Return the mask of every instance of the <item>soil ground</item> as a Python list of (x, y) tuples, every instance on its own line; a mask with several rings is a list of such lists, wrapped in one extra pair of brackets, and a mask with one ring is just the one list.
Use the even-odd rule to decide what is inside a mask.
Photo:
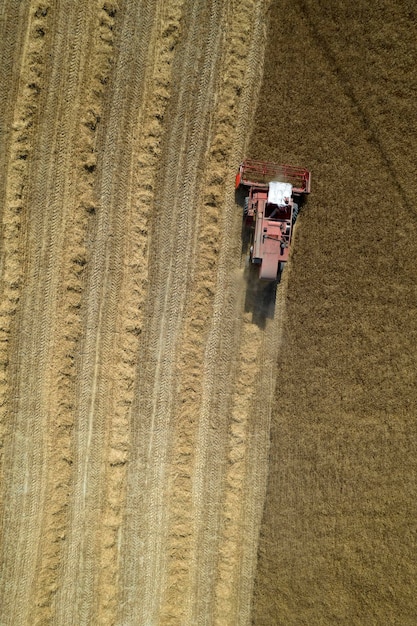
[[(416, 575), (416, 394), (414, 380), (417, 338), (415, 254), (416, 229), (414, 75), (415, 15), (407, 3), (379, 2), (371, 10), (364, 1), (347, 8), (331, 2), (160, 0), (91, 1), (8, 0), (1, 5), (1, 195), (0, 409), (1, 465), (0, 622), (8, 626), (37, 624), (80, 625), (415, 624), (417, 611), (412, 591)], [(314, 190), (297, 223), (293, 254), (277, 288), (261, 287), (247, 275), (241, 227), (241, 211), (234, 194), (235, 169), (245, 155), (310, 167)]]

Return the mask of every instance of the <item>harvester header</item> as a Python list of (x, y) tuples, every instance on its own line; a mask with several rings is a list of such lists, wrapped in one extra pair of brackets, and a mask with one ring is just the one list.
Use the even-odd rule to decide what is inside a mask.
[(287, 182), (292, 184), (295, 193), (301, 193), (305, 194), (310, 192), (310, 172), (304, 168), (287, 165), (280, 165), (270, 162), (265, 162), (247, 159), (242, 163), (236, 176), (236, 190), (241, 184), (249, 187), (252, 186), (266, 186), (273, 181)]

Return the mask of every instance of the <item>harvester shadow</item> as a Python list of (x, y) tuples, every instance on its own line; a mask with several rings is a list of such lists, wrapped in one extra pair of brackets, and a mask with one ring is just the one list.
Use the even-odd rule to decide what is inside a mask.
[(252, 313), (252, 322), (262, 329), (264, 329), (266, 324), (267, 319), (273, 319), (275, 314), (275, 305), (277, 288), (281, 278), (280, 273), (275, 281), (260, 281), (258, 273), (258, 266), (249, 264), (245, 269), (244, 275), (246, 284), (245, 303), (245, 313)]

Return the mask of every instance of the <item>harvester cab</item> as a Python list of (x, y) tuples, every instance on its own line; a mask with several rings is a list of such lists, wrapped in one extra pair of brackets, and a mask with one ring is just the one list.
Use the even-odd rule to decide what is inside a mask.
[(276, 280), (278, 273), (288, 259), (294, 224), (301, 206), (310, 189), (310, 172), (303, 168), (250, 160), (246, 160), (240, 166), (236, 178), (236, 189), (242, 188), (246, 191), (244, 203), (244, 218), (246, 226), (251, 229), (252, 233), (250, 251), (250, 262), (259, 266), (259, 278), (265, 280)]

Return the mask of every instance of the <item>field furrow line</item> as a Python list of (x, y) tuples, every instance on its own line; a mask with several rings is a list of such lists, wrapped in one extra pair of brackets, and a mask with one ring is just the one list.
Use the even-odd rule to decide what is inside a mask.
[[(13, 396), (8, 407), (4, 402), (2, 408), (9, 412), (12, 428), (7, 449), (7, 479), (2, 482), (6, 490), (3, 522), (2, 565), (2, 585), (9, 588), (9, 581), (15, 581), (4, 601), (4, 619), (25, 623), (30, 610), (30, 596), (35, 575), (36, 549), (41, 531), (39, 520), (45, 493), (45, 450), (43, 446), (42, 426), (46, 421), (47, 407), (43, 376), (45, 372), (50, 348), (48, 323), (53, 311), (53, 291), (57, 277), (52, 266), (46, 267), (44, 289), (40, 289), (38, 282), (43, 271), (42, 265), (46, 262), (46, 249), (42, 244), (46, 221), (51, 239), (60, 241), (53, 210), (37, 213), (37, 203), (42, 201), (34, 181), (39, 166), (37, 149), (38, 137), (35, 130), (43, 118), (43, 108), (47, 98), (46, 86), (49, 70), (46, 63), (47, 53), (51, 41), (47, 34), (54, 24), (49, 3), (40, 4), (33, 2), (29, 8), (25, 44), (22, 53), (18, 92), (15, 111), (8, 177), (9, 185), (5, 216), (10, 212), (8, 216), (4, 250), (7, 254), (4, 265), (5, 293), (2, 302), (3, 313), (7, 311), (9, 323), (2, 324), (3, 332), (11, 333), (11, 318), (17, 313), (21, 331), (8, 359)], [(1, 344), (7, 348), (8, 340)]]
[[(250, 623), (251, 602), (257, 555), (257, 546), (266, 487), (267, 463), (271, 410), (275, 384), (275, 362), (278, 346), (278, 321), (281, 317), (279, 310), (281, 306), (283, 285), (275, 308), (275, 320), (266, 320), (263, 328), (259, 327), (251, 312), (243, 313), (233, 345), (240, 345), (240, 352), (232, 382), (233, 394), (230, 409), (230, 422), (228, 432), (228, 446), (220, 529), (219, 550), (215, 588), (214, 613), (213, 623), (220, 624), (236, 623), (241, 625)], [(266, 3), (257, 6), (252, 25), (252, 44), (248, 54), (247, 68), (243, 81), (246, 88), (242, 94), (235, 132), (235, 153), (242, 154), (242, 138), (248, 141), (247, 130), (253, 122), (260, 83), (259, 70), (263, 65), (263, 55), (266, 43), (265, 18)], [(236, 212), (236, 206), (230, 203), (231, 210)]]
[[(88, 64), (83, 67), (81, 58), (72, 57), (68, 87), (69, 93), (73, 87), (74, 116), (68, 120), (69, 128), (66, 135), (74, 139), (67, 151), (71, 156), (71, 164), (76, 154), (78, 165), (74, 168), (67, 162), (66, 169), (58, 178), (66, 177), (67, 181), (65, 192), (63, 245), (59, 253), (61, 257), (60, 288), (56, 295), (57, 309), (51, 372), (53, 393), (50, 399), (51, 418), (47, 433), (55, 445), (49, 447), (48, 472), (46, 483), (47, 498), (43, 507), (42, 526), (43, 531), (39, 549), (37, 568), (38, 574), (33, 592), (33, 604), (39, 607), (33, 618), (35, 623), (43, 623), (54, 615), (53, 599), (60, 585), (57, 566), (61, 561), (68, 530), (68, 507), (73, 477), (73, 454), (74, 408), (76, 404), (76, 371), (82, 327), (81, 310), (85, 285), (85, 268), (88, 261), (86, 241), (89, 222), (93, 217), (97, 203), (93, 188), (95, 160), (96, 127), (101, 114), (100, 110), (104, 84), (107, 80), (112, 49), (105, 37), (110, 29), (106, 23), (107, 15), (99, 3), (96, 13), (91, 5), (87, 14), (77, 11), (75, 15), (77, 33), (83, 33), (76, 48), (81, 56), (86, 46), (92, 51)], [(95, 78), (89, 90), (82, 87), (83, 79), (90, 69)], [(69, 32), (75, 27), (69, 20)], [(62, 54), (67, 54), (67, 49), (63, 47)], [(80, 20), (83, 24), (84, 32), (80, 27)]]
[[(52, 40), (54, 53), (47, 80), (39, 71), (40, 87), (44, 84), (43, 110), (38, 122), (35, 140), (37, 161), (31, 172), (30, 209), (26, 235), (28, 272), (20, 322), (22, 339), (19, 360), (19, 377), (15, 382), (16, 390), (24, 390), (17, 415), (18, 423), (14, 456), (15, 472), (24, 463), (25, 480), (24, 489), (31, 495), (25, 499), (32, 508), (23, 517), (31, 532), (22, 529), (25, 540), (15, 557), (21, 557), (25, 572), (31, 572), (26, 552), (30, 552), (32, 561), (37, 558), (36, 569), (38, 575), (28, 582), (26, 592), (15, 568), (9, 568), (24, 593), (26, 603), (19, 602), (24, 624), (23, 611), (37, 605), (40, 609), (31, 614), (32, 623), (42, 622), (51, 612), (50, 602), (57, 585), (57, 563), (65, 535), (65, 514), (70, 486), (68, 464), (73, 463), (67, 448), (72, 424), (71, 411), (75, 400), (69, 390), (65, 361), (74, 357), (71, 353), (62, 355), (57, 346), (62, 332), (64, 344), (76, 324), (77, 297), (69, 322), (59, 309), (62, 289), (78, 292), (77, 285), (62, 286), (61, 269), (65, 272), (64, 233), (65, 223), (72, 220), (72, 202), (65, 202), (71, 192), (74, 178), (72, 141), (79, 123), (76, 106), (79, 76), (82, 72), (81, 50), (86, 32), (79, 26), (89, 21), (81, 10), (73, 13), (55, 11), (44, 2), (40, 7), (37, 2), (35, 17), (52, 19), (35, 24), (35, 37), (44, 39), (50, 52)], [(67, 241), (75, 240), (74, 262), (78, 273), (83, 262), (76, 247), (78, 232), (69, 232)], [(20, 441), (24, 431), (33, 433), (30, 438), (26, 435), (31, 452), (29, 457)], [(64, 95), (75, 105), (74, 109), (67, 109)], [(17, 507), (10, 506), (11, 510), (20, 518)], [(15, 479), (10, 479), (11, 486), (19, 480), (17, 473)], [(62, 65), (69, 69), (62, 72)]]
[(274, 397), (276, 376), (276, 362), (279, 351), (282, 322), (284, 315), (285, 286), (282, 281), (278, 288), (274, 319), (268, 320), (262, 330), (252, 322), (248, 313), (244, 315), (241, 331), (241, 345), (235, 381), (236, 388), (231, 409), (231, 421), (228, 439), (228, 459), (223, 500), (221, 534), (219, 546), (218, 577), (216, 587), (216, 598), (215, 623), (221, 625), (235, 621), (239, 624), (249, 624), (251, 617), (251, 604), (257, 557), (257, 548), (267, 482), (269, 439), (272, 406)]
[[(21, 57), (27, 25), (29, 4), (24, 5), (17, 1), (1, 3), (0, 32), (0, 41), (4, 42), (0, 50), (0, 83), (3, 87), (0, 92), (0, 109), (2, 113), (0, 120), (0, 164), (3, 174), (0, 178), (0, 235), (3, 228), (3, 213), (6, 202), (7, 176), (8, 162), (10, 151), (10, 144), (13, 134), (13, 124), (15, 112), (16, 98), (19, 87), (19, 82)], [(3, 273), (3, 255), (0, 255), (0, 277)]]
[[(237, 600), (239, 588), (242, 583), (241, 576), (246, 574), (242, 569), (242, 559), (247, 539), (246, 530), (243, 525), (244, 507), (248, 498), (246, 492), (247, 484), (248, 447), (254, 444), (249, 432), (249, 423), (254, 417), (254, 393), (259, 373), (259, 364), (260, 358), (259, 347), (261, 330), (249, 320), (244, 319), (240, 331), (240, 351), (238, 357), (238, 366), (234, 384), (228, 440), (227, 465), (222, 511), (222, 521), (216, 586), (215, 591), (216, 599), (214, 624), (243, 623), (247, 623), (247, 616), (242, 612)], [(247, 513), (249, 518), (254, 512), (252, 507)]]
[[(34, 123), (39, 112), (39, 91), (29, 87), (36, 79), (42, 65), (42, 57), (44, 50), (44, 40), (33, 40), (32, 33), (37, 18), (32, 14), (28, 20), (20, 60), (20, 66), (17, 70), (19, 79), (16, 102), (12, 115), (12, 125), (8, 159), (9, 163), (5, 176), (4, 205), (2, 213), (1, 287), (0, 318), (0, 381), (0, 412), (1, 437), (2, 443), (9, 432), (10, 421), (9, 374), (10, 344), (13, 324), (21, 293), (22, 281), (24, 273), (24, 255), (22, 251), (22, 214), (28, 203), (26, 186), (30, 175), (30, 160), (32, 156), (32, 144), (34, 132)], [(2, 479), (0, 483), (4, 489), (5, 483)]]
[[(32, 378), (43, 395), (38, 402), (32, 385), (32, 404), (42, 401), (43, 405), (34, 414), (38, 439), (31, 442), (34, 454), (44, 453), (42, 459), (31, 463), (33, 483), (42, 486), (42, 497), (36, 500), (37, 520), (30, 520), (38, 534), (43, 530), (41, 551), (40, 539), (27, 537), (32, 544), (31, 552), (37, 556), (37, 576), (27, 597), (29, 606), (39, 606), (39, 610), (32, 614), (33, 623), (42, 623), (51, 613), (51, 601), (57, 586), (57, 564), (65, 533), (65, 517), (69, 488), (68, 448), (67, 441), (62, 444), (62, 434), (66, 440), (71, 423), (71, 409), (74, 401), (67, 389), (64, 403), (59, 393), (55, 395), (55, 382), (60, 390), (69, 383), (65, 378), (65, 359), (71, 355), (64, 354), (64, 363), (55, 360), (60, 356), (57, 347), (61, 331), (67, 339), (74, 321), (74, 316), (68, 325), (57, 310), (60, 304), (58, 295), (62, 290), (62, 270), (65, 275), (64, 230), (67, 219), (71, 222), (72, 204), (68, 200), (74, 185), (73, 156), (73, 141), (78, 124), (77, 109), (79, 82), (83, 64), (82, 51), (87, 31), (81, 27), (89, 23), (88, 17), (76, 7), (73, 13), (54, 11), (42, 4), (41, 13), (51, 13), (54, 23), (50, 25), (51, 36), (54, 40), (54, 54), (44, 115), (38, 128), (38, 169), (36, 173), (36, 185), (33, 195), (33, 208), (41, 209), (31, 217), (36, 235), (31, 235), (37, 246), (29, 263), (37, 270), (30, 280), (35, 298), (39, 298), (39, 303), (28, 307), (35, 310), (32, 348), (28, 351), (37, 361), (36, 366), (28, 365)], [(65, 102), (61, 97), (65, 93), (69, 101), (76, 104), (74, 109), (67, 109)], [(27, 377), (23, 367), (21, 388)], [(42, 478), (36, 474), (42, 466)], [(62, 63), (69, 69), (62, 73)], [(33, 545), (37, 545), (39, 552), (33, 552)], [(49, 486), (57, 488), (49, 494)], [(68, 238), (77, 236), (72, 231)], [(41, 225), (37, 233), (35, 229), (37, 224)], [(31, 409), (23, 407), (24, 414)], [(45, 528), (41, 524), (42, 514)], [(56, 374), (59, 380), (52, 380)], [(76, 250), (77, 259), (82, 263)], [(43, 286), (39, 290), (38, 281)], [(61, 328), (59, 321), (64, 322)]]
[[(222, 616), (222, 606), (218, 612), (219, 599), (232, 593), (228, 580), (222, 581), (218, 569), (222, 554), (224, 537), (222, 531), (227, 522), (236, 523), (239, 517), (239, 511), (235, 510), (232, 520), (226, 520), (222, 493), (229, 488), (226, 481), (228, 436), (232, 397), (236, 373), (237, 359), (229, 357), (234, 353), (241, 340), (241, 325), (240, 314), (242, 285), (236, 273), (229, 265), (238, 244), (236, 240), (240, 229), (240, 210), (236, 208), (232, 194), (223, 193), (225, 210), (222, 223), (224, 238), (221, 245), (213, 318), (205, 354), (205, 382), (201, 404), (200, 425), (197, 437), (197, 460), (194, 492), (196, 516), (205, 521), (205, 532), (199, 535), (195, 570), (197, 580), (192, 617), (198, 624), (215, 623), (219, 616), (225, 623), (239, 620), (239, 608), (235, 605), (228, 616)], [(225, 91), (225, 102), (232, 94), (235, 86), (244, 84), (240, 111), (236, 110), (235, 119), (224, 117), (230, 127), (228, 134), (234, 136), (229, 150), (230, 166), (225, 174), (228, 189), (233, 189), (232, 179), (236, 166), (244, 152), (245, 126), (249, 123), (254, 112), (252, 98), (259, 85), (255, 73), (261, 64), (257, 64), (250, 51), (253, 35), (262, 55), (262, 38), (259, 31), (250, 32), (253, 25), (262, 23), (264, 7), (248, 2), (231, 25), (229, 56), (230, 82)], [(248, 22), (243, 16), (250, 17)]]
[[(150, 39), (142, 95), (144, 106), (134, 118), (134, 128), (135, 139), (130, 158), (128, 195), (126, 199), (128, 213), (122, 227), (126, 230), (126, 240), (123, 255), (123, 276), (120, 293), (118, 315), (116, 324), (117, 334), (114, 350), (116, 354), (115, 386), (112, 401), (112, 418), (109, 435), (106, 486), (103, 517), (104, 521), (104, 540), (101, 546), (102, 573), (99, 588), (100, 598), (98, 612), (103, 623), (113, 623), (120, 599), (123, 623), (137, 623), (137, 617), (131, 614), (131, 605), (123, 599), (125, 592), (125, 568), (128, 572), (128, 587), (135, 585), (128, 566), (124, 567), (120, 549), (123, 544), (125, 528), (121, 527), (123, 516), (123, 506), (130, 508), (130, 496), (126, 494), (126, 463), (129, 459), (130, 435), (132, 428), (132, 406), (135, 396), (136, 380), (142, 368), (138, 370), (139, 344), (144, 322), (144, 305), (148, 283), (148, 236), (150, 216), (154, 203), (156, 169), (163, 132), (163, 122), (170, 95), (171, 75), (170, 65), (178, 38), (182, 2), (172, 2), (168, 5), (157, 6), (152, 35)], [(137, 548), (141, 535), (135, 526), (133, 536), (129, 535), (128, 561), (139, 559), (141, 550)], [(135, 520), (142, 514), (141, 508), (134, 508)]]
[[(57, 567), (65, 537), (66, 515), (71, 473), (71, 460), (67, 438), (71, 423), (71, 407), (74, 399), (68, 393), (63, 403), (59, 391), (63, 384), (62, 379), (67, 353), (60, 362), (58, 343), (62, 331), (66, 339), (70, 330), (61, 314), (62, 278), (66, 271), (65, 242), (67, 220), (71, 222), (71, 203), (66, 201), (73, 190), (74, 181), (73, 160), (73, 139), (76, 133), (79, 80), (83, 65), (82, 48), (88, 30), (81, 27), (89, 22), (87, 15), (76, 8), (74, 12), (59, 11), (49, 7), (54, 21), (50, 28), (53, 41), (53, 60), (44, 117), (38, 131), (39, 157), (39, 170), (36, 175), (38, 203), (43, 213), (43, 231), (35, 238), (42, 243), (41, 251), (35, 254), (41, 259), (41, 272), (39, 278), (50, 304), (38, 307), (37, 322), (41, 328), (48, 330), (48, 337), (41, 330), (40, 345), (49, 346), (48, 354), (40, 374), (43, 380), (46, 412), (43, 424), (38, 420), (43, 438), (43, 504), (38, 506), (40, 514), (36, 525), (43, 534), (39, 537), (36, 569), (38, 574), (31, 589), (30, 605), (38, 608), (32, 614), (33, 623), (42, 623), (53, 615), (51, 604), (58, 585)], [(76, 106), (71, 111), (67, 110), (65, 99), (61, 99), (63, 93)], [(68, 69), (62, 73), (63, 62)], [(39, 10), (47, 11), (43, 4)], [(64, 378), (64, 386), (69, 382)], [(39, 445), (34, 444), (35, 451)], [(48, 209), (51, 213), (48, 220)]]
[[(169, 124), (166, 158), (162, 155), (163, 169), (160, 178), (161, 187), (155, 196), (156, 212), (152, 236), (152, 250), (150, 259), (154, 289), (148, 308), (150, 328), (143, 341), (143, 359), (150, 364), (139, 385), (140, 428), (134, 436), (134, 450), (137, 456), (132, 469), (132, 485), (128, 500), (135, 511), (139, 508), (145, 511), (144, 520), (136, 518), (133, 525), (127, 524), (128, 533), (138, 535), (140, 523), (144, 537), (141, 552), (149, 555), (145, 561), (147, 568), (141, 570), (139, 557), (135, 565), (136, 571), (129, 574), (130, 586), (139, 575), (144, 582), (138, 586), (145, 591), (146, 605), (136, 596), (137, 610), (142, 611), (140, 619), (147, 621), (160, 613), (160, 600), (153, 590), (157, 587), (162, 590), (165, 573), (164, 555), (166, 528), (166, 518), (164, 500), (165, 488), (164, 479), (167, 449), (169, 442), (170, 415), (175, 391), (173, 366), (181, 316), (184, 305), (191, 253), (188, 242), (192, 241), (195, 217), (194, 190), (198, 182), (197, 171), (202, 152), (206, 149), (205, 136), (200, 130), (208, 127), (210, 103), (201, 90), (196, 104), (194, 93), (196, 80), (202, 83), (206, 76), (198, 78), (194, 55), (202, 26), (199, 18), (202, 5), (194, 3), (184, 47), (178, 49), (178, 58), (173, 60), (175, 72), (183, 77), (166, 123)], [(137, 480), (141, 472), (145, 474), (144, 486)], [(138, 502), (148, 492), (148, 498), (142, 506)], [(214, 63), (216, 58), (209, 58)]]
[[(205, 216), (201, 214), (201, 203), (200, 199), (201, 185), (200, 174), (204, 173), (206, 164), (204, 160), (210, 141), (211, 126), (219, 69), (219, 63), (224, 35), (222, 28), (224, 21), (224, 9), (216, 1), (206, 8), (207, 14), (205, 23), (193, 25), (194, 31), (190, 34), (184, 54), (187, 63), (193, 63), (194, 39), (198, 41), (202, 56), (196, 79), (197, 91), (195, 100), (190, 101), (192, 109), (181, 122), (181, 130), (186, 139), (179, 148), (174, 142), (170, 153), (175, 160), (175, 154), (186, 154), (183, 168), (171, 166), (169, 157), (166, 168), (168, 174), (179, 173), (181, 186), (176, 196), (175, 212), (182, 216), (187, 209), (195, 223), (191, 237), (177, 236), (176, 258), (184, 260), (184, 254), (194, 259), (198, 254), (199, 244), (198, 229)], [(184, 460), (189, 458), (192, 426), (178, 415), (174, 407), (184, 400), (176, 397), (169, 410), (175, 416), (170, 426), (172, 432), (169, 436), (170, 447), (167, 459), (167, 486), (165, 490), (165, 506), (166, 510), (164, 552), (166, 562), (164, 576), (161, 616), (164, 624), (178, 621), (183, 614), (185, 605), (181, 596), (184, 591), (178, 592), (187, 581), (187, 569), (186, 560), (189, 525), (191, 487), (190, 476), (184, 472)], [(199, 365), (192, 362), (194, 348), (177, 341), (182, 327), (177, 322), (175, 342), (181, 353), (173, 355), (172, 364), (175, 368), (170, 375), (181, 381), (188, 380), (188, 371)], [(197, 269), (188, 264), (182, 264), (178, 270), (183, 273), (183, 279), (192, 284)], [(184, 289), (181, 310), (182, 316), (189, 305)], [(184, 88), (189, 89), (189, 84), (184, 80)], [(179, 101), (177, 110), (181, 113), (181, 105)], [(186, 131), (187, 127), (191, 129), (189, 137)], [(203, 7), (199, 7), (200, 14)]]
[[(56, 601), (59, 623), (67, 623), (69, 614), (75, 624), (90, 624), (92, 619), (100, 619), (102, 623), (112, 623), (111, 612), (114, 608), (114, 563), (110, 577), (113, 586), (99, 593), (104, 575), (100, 570), (104, 550), (108, 543), (109, 514), (106, 510), (107, 469), (114, 467), (108, 446), (113, 432), (126, 441), (126, 434), (112, 427), (113, 421), (112, 408), (120, 399), (115, 371), (114, 348), (119, 332), (116, 322), (123, 268), (123, 252), (127, 235), (124, 221), (132, 185), (130, 170), (132, 146), (132, 140), (137, 122), (137, 111), (143, 96), (143, 83), (146, 70), (147, 52), (155, 6), (130, 1), (119, 14), (117, 3), (98, 4), (100, 29), (96, 50), (97, 57), (91, 64), (99, 63), (106, 46), (118, 52), (111, 75), (103, 77), (104, 84), (111, 83), (111, 100), (98, 112), (97, 154), (86, 166), (99, 169), (94, 184), (97, 203), (91, 208), (95, 216), (88, 233), (87, 249), (91, 246), (86, 281), (86, 305), (83, 314), (83, 335), (80, 345), (80, 357), (77, 369), (77, 403), (75, 407), (74, 460), (76, 466), (73, 494), (70, 504), (70, 530), (66, 547), (61, 589)], [(101, 615), (106, 600), (113, 608)], [(91, 86), (93, 95), (96, 90), (93, 80)]]
[[(235, 123), (236, 105), (242, 90), (242, 82), (247, 50), (241, 56), (235, 38), (232, 45), (233, 51), (225, 63), (230, 74), (221, 66), (218, 71), (223, 78), (218, 93), (217, 106), (212, 114), (215, 135), (204, 168), (204, 193), (201, 208), (198, 212), (199, 224), (195, 248), (197, 257), (185, 313), (185, 326), (180, 344), (182, 355), (177, 367), (180, 384), (176, 404), (182, 408), (175, 416), (170, 455), (171, 460), (167, 496), (171, 500), (168, 551), (170, 561), (168, 582), (163, 616), (167, 623), (198, 623), (198, 619), (208, 619), (212, 608), (210, 597), (214, 592), (212, 576), (199, 575), (205, 558), (197, 559), (195, 553), (202, 537), (210, 543), (210, 557), (215, 559), (216, 544), (210, 531), (206, 534), (201, 530), (203, 501), (206, 495), (204, 487), (213, 485), (212, 496), (220, 484), (215, 482), (219, 477), (214, 469), (214, 480), (207, 479), (207, 447), (212, 455), (211, 463), (219, 465), (226, 439), (219, 433), (229, 402), (230, 389), (224, 390), (234, 366), (226, 354), (227, 338), (235, 332), (236, 302), (224, 295), (230, 292), (228, 271), (219, 290), (223, 293), (218, 299), (218, 308), (213, 310), (215, 293), (218, 288), (216, 281), (217, 256), (222, 242), (222, 225), (228, 233), (233, 226), (223, 224), (221, 209), (226, 179), (233, 186), (231, 178), (235, 172), (225, 162), (225, 156), (230, 157), (230, 143)], [(215, 420), (210, 416), (202, 426), (197, 417), (204, 400), (202, 376), (207, 393), (206, 401), (212, 404)], [(219, 515), (218, 489), (216, 495), (204, 511), (209, 517)], [(216, 338), (210, 337), (217, 348), (207, 347), (210, 327), (216, 326)], [(241, 23), (236, 24), (238, 42), (246, 39)], [(252, 16), (245, 6), (247, 35)], [(227, 43), (229, 34), (223, 17), (221, 26)], [(209, 604), (197, 609), (198, 596)], [(207, 594), (201, 588), (204, 584), (212, 585)], [(201, 446), (195, 454), (195, 447), (200, 439)], [(213, 426), (217, 418), (220, 426)], [(206, 386), (210, 377), (213, 384)], [(230, 6), (229, 13), (236, 15)]]

